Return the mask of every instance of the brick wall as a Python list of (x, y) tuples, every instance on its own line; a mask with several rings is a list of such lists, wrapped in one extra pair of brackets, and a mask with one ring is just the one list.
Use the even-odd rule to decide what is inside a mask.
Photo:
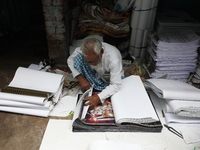
[(66, 68), (67, 66), (66, 61), (69, 54), (69, 35), (67, 29), (69, 28), (67, 28), (69, 24), (69, 14), (67, 2), (66, 0), (42, 0), (44, 17), (46, 30), (46, 35), (47, 39), (48, 49), (49, 58), (54, 60), (55, 62), (55, 66), (59, 68)]

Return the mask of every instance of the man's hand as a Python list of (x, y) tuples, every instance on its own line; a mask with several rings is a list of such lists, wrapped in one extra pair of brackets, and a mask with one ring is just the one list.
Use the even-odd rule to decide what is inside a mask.
[(89, 82), (84, 76), (80, 75), (79, 75), (77, 79), (78, 79), (80, 87), (81, 87), (82, 92), (84, 92), (90, 88), (90, 83)]
[(100, 103), (100, 99), (98, 95), (92, 95), (94, 96), (90, 96), (83, 99), (84, 100), (88, 100), (85, 104), (87, 107), (89, 104), (89, 109), (93, 109), (96, 105)]

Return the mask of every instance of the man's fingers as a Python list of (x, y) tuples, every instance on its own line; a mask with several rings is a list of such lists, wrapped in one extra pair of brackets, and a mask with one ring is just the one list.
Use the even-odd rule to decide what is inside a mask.
[(87, 99), (85, 103), (86, 106), (89, 105), (89, 101)]
[(87, 100), (85, 103), (86, 106), (94, 107), (94, 106), (91, 100)]
[(90, 101), (88, 101), (87, 105), (88, 105), (90, 110), (93, 109), (94, 109), (95, 105)]

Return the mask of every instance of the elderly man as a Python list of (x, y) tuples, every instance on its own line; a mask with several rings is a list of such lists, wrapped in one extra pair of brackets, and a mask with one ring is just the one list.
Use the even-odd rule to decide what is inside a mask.
[(122, 66), (122, 60), (121, 55), (118, 49), (115, 47), (109, 44), (102, 42), (102, 43), (98, 40), (94, 38), (89, 38), (91, 39), (88, 39), (83, 43), (81, 47), (76, 48), (72, 55), (68, 58), (67, 62), (69, 67), (72, 72), (73, 76), (78, 79), (82, 91), (84, 91), (88, 89), (93, 85), (95, 90), (102, 91), (97, 95), (96, 95), (85, 98), (85, 100), (89, 100), (86, 105), (89, 105), (91, 109), (92, 108), (98, 104), (99, 102), (103, 103), (105, 99), (111, 96), (119, 90), (121, 86), (121, 80), (124, 76), (124, 72)]

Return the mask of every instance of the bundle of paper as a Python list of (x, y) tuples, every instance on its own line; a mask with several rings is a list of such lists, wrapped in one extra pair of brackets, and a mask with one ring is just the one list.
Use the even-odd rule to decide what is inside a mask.
[[(73, 123), (73, 131), (76, 132), (161, 132), (162, 125), (144, 87), (144, 86), (139, 76), (132, 75), (122, 80), (122, 86), (120, 90), (115, 94), (107, 101), (97, 108), (96, 109), (87, 111), (85, 115), (83, 113), (85, 109), (84, 102), (82, 99), (88, 95), (87, 93), (84, 93), (83, 97), (81, 97), (78, 104), (74, 114)], [(87, 117), (82, 117), (82, 116), (86, 116)], [(91, 91), (87, 91), (88, 93)], [(93, 113), (90, 112), (93, 111)]]
[(200, 117), (200, 89), (197, 88), (189, 84), (179, 81), (164, 79), (148, 79), (145, 83), (145, 85), (149, 87), (160, 99), (164, 107), (165, 112), (169, 113), (173, 113), (179, 116), (190, 117)]
[(63, 84), (64, 79), (62, 75), (46, 72), (44, 72), (27, 68), (21, 67), (19, 67), (16, 72), (13, 79), (8, 86), (7, 86), (1, 90), (0, 95), (0, 111), (4, 111), (8, 112), (24, 114), (29, 115), (33, 115), (37, 116), (48, 117), (48, 116), (50, 112), (54, 107), (54, 106), (58, 101), (62, 90)]
[[(161, 110), (163, 118), (169, 126), (165, 126), (173, 133), (174, 133), (182, 138), (187, 144), (192, 143), (196, 143), (200, 141), (200, 117), (193, 117), (181, 116), (173, 112), (169, 105), (167, 104), (167, 100), (163, 98), (158, 97), (153, 91), (149, 89), (148, 92), (150, 97), (154, 102), (154, 103), (160, 111)], [(182, 106), (175, 105), (175, 107), (179, 108)], [(163, 121), (162, 123), (164, 123)]]
[(194, 18), (184, 11), (176, 10), (177, 11), (171, 10), (162, 10), (162, 12), (157, 12), (155, 22), (155, 28), (157, 32), (161, 32), (166, 31), (166, 32), (173, 31), (177, 31), (177, 30), (181, 31), (190, 29), (194, 31), (195, 33), (199, 34), (200, 28), (200, 22)]
[[(196, 67), (197, 59), (198, 55), (197, 50), (199, 46), (199, 36), (194, 33), (194, 32), (190, 30), (185, 30), (187, 31), (167, 32), (163, 32), (159, 33), (159, 34), (153, 31), (150, 33), (149, 38), (149, 46), (147, 50), (148, 52), (148, 56), (145, 65), (145, 67), (151, 78), (157, 78), (161, 77), (165, 74), (167, 79), (171, 79), (178, 80), (186, 82), (188, 78), (190, 73), (195, 71)], [(180, 72), (187, 72), (186, 76), (181, 76), (181, 74), (178, 74), (174, 77), (176, 75), (172, 74), (172, 71), (179, 73)], [(161, 73), (156, 73), (159, 71)]]
[(171, 107), (171, 112), (172, 112), (181, 116), (197, 117), (200, 117), (200, 103), (199, 101), (187, 100), (166, 100), (166, 102), (169, 107), (170, 109)]

